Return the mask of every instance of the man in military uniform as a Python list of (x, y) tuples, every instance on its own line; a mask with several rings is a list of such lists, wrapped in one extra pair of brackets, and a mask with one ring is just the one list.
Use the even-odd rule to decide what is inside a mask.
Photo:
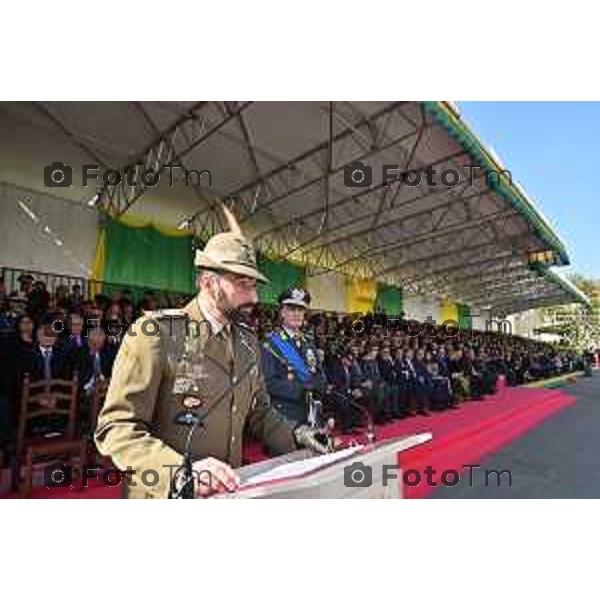
[(315, 414), (315, 409), (324, 391), (324, 377), (318, 360), (316, 348), (312, 339), (303, 332), (306, 312), (310, 304), (310, 294), (302, 288), (291, 288), (281, 294), (278, 300), (280, 307), (280, 327), (268, 334), (263, 344), (263, 368), (267, 388), (274, 406), (288, 421), (295, 423), (318, 420), (319, 416)]
[(319, 452), (327, 450), (318, 441), (314, 431), (304, 425), (293, 428), (270, 404), (261, 370), (259, 346), (254, 332), (236, 321), (235, 316), (240, 310), (257, 302), (256, 281), (267, 281), (257, 270), (254, 250), (239, 228), (232, 214), (224, 207), (231, 231), (215, 235), (196, 256), (198, 295), (181, 310), (154, 312), (139, 319), (125, 337), (116, 359), (105, 403), (98, 419), (95, 438), (99, 451), (110, 458), (118, 469), (126, 472), (125, 497), (165, 498), (175, 496), (189, 478), (182, 465), (191, 463), (194, 475), (194, 495), (204, 497), (216, 492), (234, 491), (240, 483), (234, 469), (241, 464), (244, 425), (275, 454), (287, 453), (303, 445)]

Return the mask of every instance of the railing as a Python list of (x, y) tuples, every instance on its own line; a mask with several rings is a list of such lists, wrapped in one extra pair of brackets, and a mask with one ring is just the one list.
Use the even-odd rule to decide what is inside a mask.
[(95, 295), (100, 293), (110, 298), (114, 293), (129, 290), (133, 302), (139, 302), (143, 297), (144, 293), (151, 291), (159, 307), (177, 307), (186, 303), (192, 295), (187, 292), (182, 292), (158, 289), (147, 286), (143, 287), (126, 284), (114, 283), (69, 275), (44, 272), (18, 268), (2, 267), (0, 271), (0, 275), (4, 280), (7, 293), (16, 292), (20, 289), (19, 278), (23, 275), (30, 275), (36, 281), (43, 281), (48, 292), (55, 295), (58, 287), (63, 286), (67, 289), (67, 294), (71, 294), (75, 285), (80, 286), (80, 292), (84, 300), (93, 300)]

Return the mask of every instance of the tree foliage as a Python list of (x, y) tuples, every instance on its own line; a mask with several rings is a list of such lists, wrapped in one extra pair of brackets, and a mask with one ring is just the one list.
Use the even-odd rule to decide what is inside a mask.
[(587, 278), (579, 274), (573, 274), (569, 278), (592, 302), (591, 308), (581, 304), (569, 304), (550, 307), (542, 309), (542, 316), (547, 326), (539, 329), (560, 334), (562, 338), (562, 344), (580, 350), (600, 347), (600, 281)]

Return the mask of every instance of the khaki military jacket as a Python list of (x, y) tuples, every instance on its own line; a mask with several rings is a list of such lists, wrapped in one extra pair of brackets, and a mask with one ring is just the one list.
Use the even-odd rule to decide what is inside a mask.
[[(244, 427), (264, 442), (273, 454), (288, 453), (296, 448), (291, 427), (270, 404), (261, 369), (259, 348), (255, 333), (244, 326), (231, 324), (229, 341), (213, 333), (195, 298), (182, 310), (154, 312), (138, 319), (124, 338), (116, 359), (106, 399), (98, 419), (95, 440), (100, 453), (110, 457), (118, 469), (128, 472), (123, 488), (125, 497), (142, 498), (168, 498), (173, 475), (182, 462), (190, 427), (178, 423), (186, 412), (199, 416), (202, 425), (197, 427), (191, 439), (190, 448), (193, 460), (212, 456), (237, 468), (241, 464)], [(199, 384), (193, 393), (180, 393), (177, 378), (184, 360), (185, 364), (202, 365), (201, 376), (196, 380)]]

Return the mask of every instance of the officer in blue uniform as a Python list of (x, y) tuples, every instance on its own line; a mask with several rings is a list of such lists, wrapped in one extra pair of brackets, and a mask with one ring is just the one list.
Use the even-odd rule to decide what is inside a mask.
[(322, 397), (325, 385), (325, 379), (318, 360), (316, 348), (312, 339), (303, 332), (306, 312), (310, 304), (310, 294), (302, 288), (291, 288), (282, 293), (278, 300), (280, 307), (280, 325), (265, 338), (262, 353), (263, 371), (272, 405), (287, 419), (292, 422), (305, 422), (315, 418), (314, 408)]

